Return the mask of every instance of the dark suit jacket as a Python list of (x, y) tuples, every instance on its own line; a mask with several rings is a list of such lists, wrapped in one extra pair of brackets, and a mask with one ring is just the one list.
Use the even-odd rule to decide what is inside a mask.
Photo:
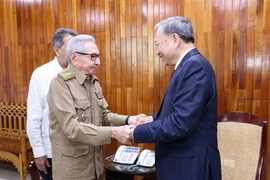
[(214, 72), (209, 62), (201, 55), (197, 49), (191, 49), (185, 56), (173, 74), (170, 80), (158, 113), (153, 115), (153, 122), (137, 126), (134, 130), (134, 139), (136, 143), (150, 143), (155, 142), (156, 162), (156, 171), (158, 180), (221, 180), (221, 167), (219, 151), (217, 147), (217, 97), (215, 77)]

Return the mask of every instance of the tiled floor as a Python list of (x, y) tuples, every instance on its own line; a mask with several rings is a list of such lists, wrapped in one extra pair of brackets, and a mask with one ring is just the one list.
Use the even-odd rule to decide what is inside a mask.
[[(20, 176), (19, 173), (13, 165), (11, 164), (4, 163), (0, 162), (0, 180), (20, 180)], [(30, 176), (28, 174), (26, 180), (30, 180)]]

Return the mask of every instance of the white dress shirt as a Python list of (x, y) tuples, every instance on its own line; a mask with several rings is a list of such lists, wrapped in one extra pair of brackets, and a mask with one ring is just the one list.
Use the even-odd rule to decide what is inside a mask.
[(53, 60), (35, 69), (31, 76), (28, 94), (27, 103), (27, 133), (30, 143), (32, 147), (35, 158), (47, 155), (47, 159), (52, 157), (51, 146), (49, 135), (49, 109), (47, 101), (47, 95), (50, 83), (53, 78), (59, 73), (63, 70), (59, 63), (56, 57)]
[(196, 47), (193, 47), (189, 49), (182, 54), (176, 64), (174, 70), (176, 70), (182, 60), (186, 54), (190, 51)]

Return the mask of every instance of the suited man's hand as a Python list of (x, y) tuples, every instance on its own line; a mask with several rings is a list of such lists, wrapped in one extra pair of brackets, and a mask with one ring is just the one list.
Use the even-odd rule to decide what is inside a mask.
[(133, 136), (133, 132), (134, 126), (132, 125), (127, 125), (123, 126), (113, 127), (112, 126), (111, 137), (116, 139), (120, 142), (124, 144), (126, 144), (130, 145), (132, 142)]

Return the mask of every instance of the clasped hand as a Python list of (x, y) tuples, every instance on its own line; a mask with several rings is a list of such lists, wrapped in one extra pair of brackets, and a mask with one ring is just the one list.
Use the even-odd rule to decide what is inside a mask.
[(147, 116), (144, 114), (140, 114), (136, 116), (130, 116), (128, 123), (131, 125), (137, 126), (138, 125), (147, 123), (153, 121), (153, 120), (152, 116)]
[(133, 132), (137, 125), (144, 124), (153, 121), (153, 120), (152, 116), (147, 116), (144, 114), (140, 114), (136, 116), (130, 116), (128, 123), (129, 125), (114, 127), (112, 129), (112, 137), (116, 139), (120, 142), (124, 144), (132, 144), (133, 140), (134, 140), (133, 133)]

